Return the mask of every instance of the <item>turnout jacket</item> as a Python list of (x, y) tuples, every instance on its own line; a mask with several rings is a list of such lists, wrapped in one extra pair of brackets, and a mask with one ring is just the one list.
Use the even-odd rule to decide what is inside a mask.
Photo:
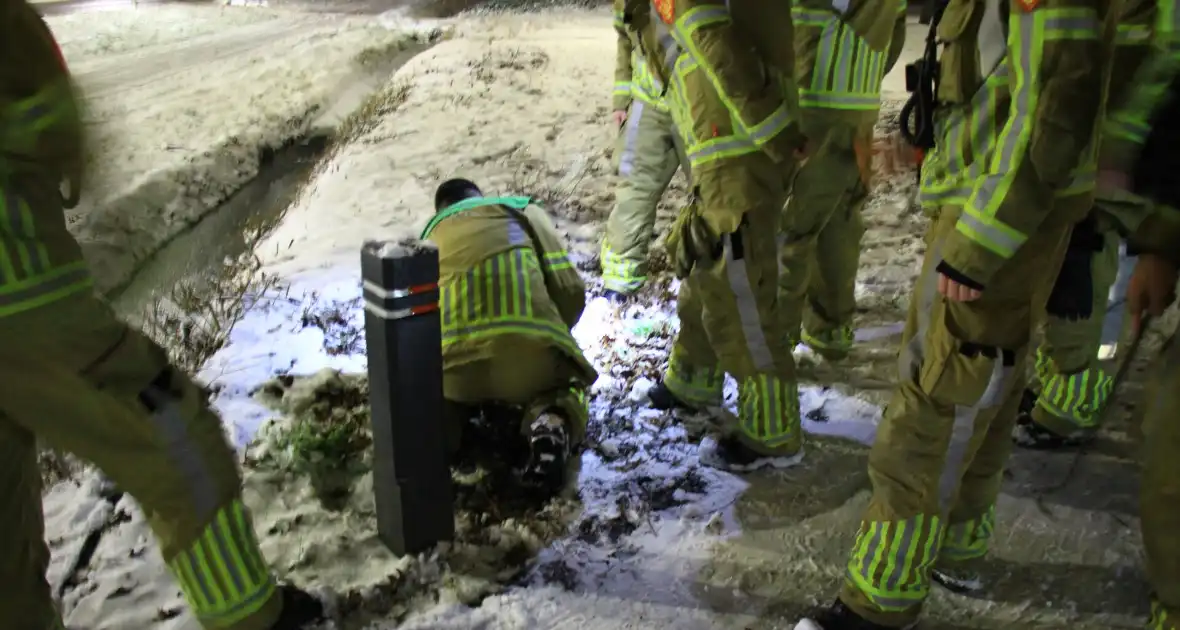
[(444, 368), (489, 358), (502, 353), (510, 356), (519, 343), (539, 343), (551, 346), (578, 363), (591, 383), (598, 375), (585, 358), (570, 332), (580, 317), (585, 305), (585, 284), (570, 261), (560, 237), (545, 211), (526, 197), (481, 197), (464, 200), (439, 212), (424, 229), (421, 237), (434, 242), (439, 250), (440, 278), (440, 306)]

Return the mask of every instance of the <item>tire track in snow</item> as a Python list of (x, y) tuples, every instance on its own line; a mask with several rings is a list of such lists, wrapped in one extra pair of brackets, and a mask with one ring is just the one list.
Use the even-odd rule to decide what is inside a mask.
[(294, 19), (282, 19), (235, 27), (224, 32), (200, 37), (174, 45), (157, 45), (81, 62), (72, 67), (75, 78), (85, 90), (87, 98), (94, 99), (119, 91), (143, 88), (174, 75), (268, 47), (272, 47), (275, 41), (324, 25), (329, 18), (322, 16), (299, 16)]

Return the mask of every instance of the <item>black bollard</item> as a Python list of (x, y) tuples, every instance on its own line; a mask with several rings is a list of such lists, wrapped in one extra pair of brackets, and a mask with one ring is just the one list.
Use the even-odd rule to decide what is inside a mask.
[(397, 555), (420, 553), (441, 541), (453, 539), (454, 523), (451, 478), (444, 434), (438, 251), (431, 243), (410, 239), (395, 243), (369, 241), (364, 244), (361, 256), (372, 429), (374, 445), (373, 477), (379, 537)]

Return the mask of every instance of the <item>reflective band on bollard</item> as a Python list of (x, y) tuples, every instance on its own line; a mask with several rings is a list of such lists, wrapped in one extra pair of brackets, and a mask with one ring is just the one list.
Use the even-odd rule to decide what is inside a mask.
[(397, 243), (365, 242), (361, 255), (372, 429), (374, 446), (373, 478), (379, 537), (397, 555), (416, 554), (454, 536), (454, 522), (451, 479), (444, 432), (441, 339), (439, 308), (439, 271), (438, 250), (430, 243), (411, 239)]

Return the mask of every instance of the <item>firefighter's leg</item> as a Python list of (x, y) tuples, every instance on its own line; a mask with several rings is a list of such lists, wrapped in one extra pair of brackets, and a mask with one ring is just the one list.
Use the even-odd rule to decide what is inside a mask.
[[(987, 518), (1009, 440), (994, 438), (1010, 427), (1019, 358), (1026, 353), (1033, 314), (1043, 309), (1050, 282), (1061, 260), (1071, 224), (1085, 215), (1083, 202), (1063, 203), (989, 282), (980, 299), (970, 302), (948, 302), (937, 292), (939, 253), (947, 235), (955, 230), (960, 210), (946, 207), (932, 226), (924, 267), (916, 285), (899, 360), (899, 384), (886, 409), (870, 454), (869, 472), (874, 491), (851, 555), (841, 600), (863, 618), (892, 627), (900, 627), (915, 620), (928, 593), (930, 571), (938, 558), (938, 550), (950, 534), (970, 529), (977, 538), (988, 529)], [(959, 480), (968, 481), (958, 508), (952, 511)], [(973, 543), (972, 552), (979, 553), (981, 544)]]
[(650, 394), (653, 405), (659, 408), (668, 408), (676, 404), (694, 408), (721, 406), (725, 375), (721, 368), (704, 326), (702, 295), (698, 278), (691, 276), (680, 283), (677, 301), (677, 311), (680, 327), (675, 339), (662, 381)]
[(1180, 630), (1180, 466), (1177, 462), (1177, 454), (1180, 450), (1180, 423), (1176, 420), (1180, 412), (1180, 341), (1173, 339), (1164, 350), (1158, 380), (1147, 405), (1147, 412), (1144, 419), (1144, 466), (1141, 487), (1140, 517), (1145, 550), (1148, 581), (1152, 589), (1152, 615), (1149, 630)]
[(0, 383), (4, 383), (0, 404), (4, 416), (59, 449), (73, 453), (96, 464), (113, 482), (136, 498), (148, 516), (163, 558), (204, 628), (260, 630), (270, 629), (278, 621), (285, 597), (279, 592), (258, 546), (249, 514), (243, 504), (236, 456), (226, 438), (220, 419), (208, 406), (205, 393), (183, 373), (171, 367), (162, 348), (119, 321), (109, 307), (91, 295), (77, 295), (44, 307), (0, 319)]
[(1119, 235), (1112, 229), (1096, 235), (1101, 241), (1101, 249), (1092, 253), (1090, 265), (1090, 273), (1093, 301), (1091, 316), (1080, 320), (1070, 320), (1049, 316), (1044, 327), (1044, 339), (1035, 356), (1036, 375), (1039, 385), (1035, 405), (1030, 414), (1029, 425), (1017, 432), (1017, 442), (1031, 446), (1044, 442), (1079, 439), (1092, 433), (1097, 427), (1101, 411), (1112, 390), (1112, 377), (1101, 368), (1098, 356), (1108, 295), (1118, 270)]
[(657, 204), (680, 164), (672, 137), (674, 129), (670, 114), (640, 100), (634, 100), (627, 121), (620, 132), (618, 165), (620, 180), (616, 195), (616, 204), (608, 220), (601, 252), (604, 289), (621, 294), (629, 294), (639, 289), (646, 280), (649, 247), (653, 238)]
[[(724, 168), (701, 174), (701, 201), (707, 213), (709, 204), (748, 201), (749, 207), (737, 232), (723, 236), (721, 258), (712, 266), (699, 266), (691, 275), (703, 306), (702, 322), (722, 370), (732, 375), (739, 383), (739, 425), (733, 438), (719, 443), (718, 460), (709, 463), (739, 470), (772, 463), (772, 458), (781, 458), (785, 465), (802, 450), (797, 382), (785, 314), (779, 307), (779, 268), (776, 227), (782, 225), (782, 176), (757, 169), (761, 163), (742, 168)], [(735, 192), (749, 196), (735, 201)]]
[[(857, 173), (842, 196), (836, 202), (825, 225), (821, 228), (815, 243), (815, 254), (807, 288), (807, 297), (803, 312), (802, 340), (812, 349), (831, 360), (839, 359), (847, 355), (853, 343), (852, 319), (856, 309), (855, 282), (859, 266), (861, 242), (865, 231), (862, 214), (869, 190), (857, 160), (858, 154), (853, 146), (844, 146), (839, 152), (841, 179), (847, 182), (850, 173)], [(866, 147), (871, 144), (873, 129), (869, 123), (855, 127), (854, 142)]]
[[(847, 344), (841, 343), (837, 328), (850, 324), (851, 312), (845, 313), (842, 303), (852, 296), (844, 296), (843, 285), (853, 283), (859, 256), (859, 235), (855, 233), (859, 219), (842, 221), (832, 228), (843, 233), (823, 239), (825, 230), (833, 216), (851, 211), (851, 205), (864, 196), (854, 145), (858, 127), (849, 123), (814, 124), (809, 126), (815, 128), (817, 148), (795, 177), (793, 190), (783, 218), (784, 244), (780, 252), (781, 268), (781, 304), (792, 341), (798, 341), (805, 310), (810, 302), (813, 311), (807, 321), (815, 326), (813, 337), (816, 351), (827, 352), (829, 346), (843, 348), (836, 353), (847, 351)], [(836, 242), (835, 237), (854, 238), (849, 244)], [(852, 277), (844, 280), (850, 268)]]
[(0, 416), (0, 515), (0, 559), (0, 582), (4, 587), (0, 592), (0, 614), (5, 626), (14, 630), (56, 630), (62, 626), (46, 577), (50, 554), (45, 542), (41, 495), (42, 488), (35, 438), (31, 432)]

